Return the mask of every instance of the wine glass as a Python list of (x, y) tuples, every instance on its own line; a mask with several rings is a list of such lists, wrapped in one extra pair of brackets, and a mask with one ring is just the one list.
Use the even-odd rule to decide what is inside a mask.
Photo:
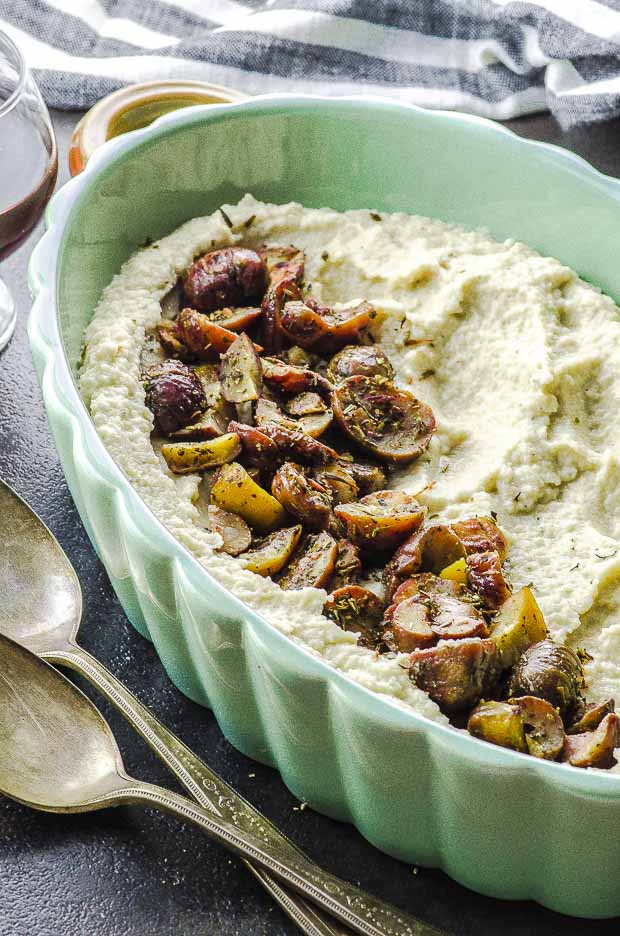
[[(18, 48), (6, 34), (0, 31), (0, 260), (12, 250), (38, 220), (54, 188), (58, 165), (56, 141), (46, 106)], [(12, 335), (15, 324), (16, 312), (9, 292), (0, 278), (0, 350), (5, 347)]]

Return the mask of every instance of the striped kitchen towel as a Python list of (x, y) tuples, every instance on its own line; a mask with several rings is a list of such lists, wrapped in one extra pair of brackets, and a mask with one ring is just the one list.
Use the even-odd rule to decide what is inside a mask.
[(199, 79), (229, 85), (253, 94), (281, 91), (335, 95), (372, 93), (429, 106), (463, 110), (500, 119), (551, 108), (563, 126), (608, 119), (620, 114), (620, 0), (385, 0), (0, 0), (0, 25), (21, 47), (50, 105), (67, 109), (88, 107), (106, 93), (128, 83), (167, 77)]

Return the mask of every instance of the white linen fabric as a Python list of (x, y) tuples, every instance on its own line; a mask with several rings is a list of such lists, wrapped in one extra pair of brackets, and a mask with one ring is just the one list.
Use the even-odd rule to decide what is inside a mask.
[(430, 107), (457, 109), (499, 119), (550, 109), (564, 127), (608, 119), (620, 114), (620, 0), (335, 0), (24, 0), (0, 0), (0, 27), (21, 47), (50, 106), (81, 110), (126, 83), (165, 78), (197, 79), (230, 85), (252, 94), (281, 91), (335, 95), (363, 93), (378, 94)]

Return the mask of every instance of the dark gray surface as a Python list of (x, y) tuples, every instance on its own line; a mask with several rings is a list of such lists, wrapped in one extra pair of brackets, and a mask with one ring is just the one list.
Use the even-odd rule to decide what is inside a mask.
[[(16, 299), (19, 317), (15, 338), (0, 358), (0, 474), (34, 506), (57, 536), (78, 571), (85, 597), (83, 642), (192, 747), (322, 865), (447, 930), (465, 936), (524, 936), (535, 933), (547, 936), (618, 933), (618, 921), (587, 923), (555, 915), (530, 904), (498, 902), (468, 892), (437, 871), (412, 868), (386, 857), (367, 844), (355, 830), (300, 807), (273, 770), (249, 761), (225, 742), (211, 713), (187, 701), (169, 683), (150, 644), (140, 638), (127, 622), (84, 531), (69, 494), (49, 432), (26, 338), (26, 318), (29, 305), (25, 264), (40, 233), (39, 228), (0, 268)], [(35, 813), (0, 799), (0, 936), (226, 936), (281, 936), (297, 932), (238, 862), (197, 832), (162, 816), (131, 808), (78, 817), (61, 817)], [(585, 156), (604, 171), (620, 176), (620, 122), (563, 134), (550, 118), (538, 117), (512, 122), (513, 128), (526, 135), (566, 145)], [(118, 739), (129, 771), (146, 780), (167, 784), (167, 772), (116, 714), (100, 703)], [(61, 155), (60, 182), (65, 181), (68, 139), (78, 115), (54, 114)]]

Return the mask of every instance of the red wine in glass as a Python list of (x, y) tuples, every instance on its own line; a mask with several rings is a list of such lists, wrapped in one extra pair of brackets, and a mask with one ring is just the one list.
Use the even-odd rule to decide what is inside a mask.
[[(55, 185), (57, 170), (57, 149), (53, 131), (46, 107), (18, 49), (9, 37), (0, 31), (0, 261), (15, 248), (40, 217)], [(15, 323), (15, 311), (10, 296), (0, 280), (0, 350), (9, 342)]]

